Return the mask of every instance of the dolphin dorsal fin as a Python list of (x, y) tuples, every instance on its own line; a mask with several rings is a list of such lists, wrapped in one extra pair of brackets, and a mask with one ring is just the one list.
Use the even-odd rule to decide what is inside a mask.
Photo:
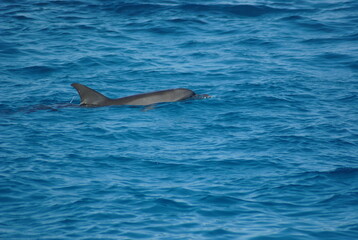
[(81, 101), (80, 105), (100, 106), (104, 105), (106, 102), (110, 100), (110, 99), (98, 92), (84, 85), (78, 83), (74, 83), (70, 85), (75, 88), (79, 94), (81, 99)]

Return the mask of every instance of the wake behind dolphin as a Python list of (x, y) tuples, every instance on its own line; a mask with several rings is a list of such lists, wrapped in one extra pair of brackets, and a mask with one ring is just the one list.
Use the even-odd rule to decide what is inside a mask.
[(180, 88), (157, 91), (148, 93), (139, 94), (125, 97), (114, 99), (109, 98), (98, 92), (84, 85), (78, 83), (74, 83), (70, 85), (75, 88), (79, 94), (81, 99), (80, 105), (83, 106), (95, 107), (117, 105), (136, 105), (143, 106), (166, 102), (175, 102), (191, 98), (209, 98), (210, 96), (206, 94), (199, 95), (195, 94), (192, 90), (184, 88)]

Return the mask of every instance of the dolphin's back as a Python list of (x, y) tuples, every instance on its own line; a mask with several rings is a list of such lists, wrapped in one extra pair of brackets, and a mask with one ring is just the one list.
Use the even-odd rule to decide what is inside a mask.
[(115, 105), (149, 105), (157, 103), (168, 102), (174, 102), (186, 99), (191, 97), (195, 95), (196, 94), (192, 91), (188, 89), (182, 88), (178, 88), (176, 89), (172, 89), (153, 92), (135, 95), (121, 98), (112, 100), (111, 101)]
[(168, 102), (174, 102), (186, 99), (194, 96), (195, 94), (194, 92), (188, 89), (182, 88), (172, 89), (153, 92), (141, 94), (134, 95), (126, 97), (115, 99), (111, 99), (92, 89), (88, 87), (78, 83), (74, 83), (70, 85), (76, 89), (80, 96), (81, 100), (81, 105), (90, 106), (98, 106), (121, 105), (149, 105), (157, 103)]

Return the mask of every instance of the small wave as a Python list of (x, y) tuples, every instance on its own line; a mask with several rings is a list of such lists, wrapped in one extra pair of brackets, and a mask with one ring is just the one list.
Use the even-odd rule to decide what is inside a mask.
[(181, 5), (180, 8), (186, 11), (196, 12), (199, 13), (203, 12), (212, 13), (218, 13), (231, 14), (239, 16), (250, 17), (255, 17), (260, 16), (266, 14), (274, 13), (278, 12), (285, 11), (284, 9), (279, 9), (266, 6), (241, 5), (225, 4), (212, 4), (214, 5), (206, 4), (184, 4), (186, 5)]
[(358, 168), (342, 167), (341, 168), (337, 168), (332, 170), (324, 171), (310, 171), (299, 174), (298, 175), (299, 178), (302, 178), (306, 180), (304, 181), (322, 179), (320, 180), (327, 179), (333, 179), (345, 181), (350, 181), (353, 179), (358, 178)]
[(358, 193), (354, 192), (348, 192), (344, 193), (335, 193), (331, 195), (330, 195), (324, 199), (320, 200), (318, 204), (322, 204), (326, 206), (328, 205), (339, 206), (346, 206), (344, 205), (350, 206), (354, 206), (358, 204)]
[(306, 29), (311, 30), (322, 32), (333, 32), (334, 30), (334, 28), (326, 24), (321, 21), (311, 18), (305, 17), (298, 15), (291, 15), (293, 16), (285, 17), (281, 18), (281, 20), (289, 22), (295, 25)]
[[(65, 1), (67, 0), (53, 0), (55, 1), (50, 1), (50, 4), (54, 4), (55, 5), (69, 7), (74, 6), (72, 7), (77, 7), (81, 5), (83, 5), (87, 6), (89, 4), (85, 1), (77, 0)], [(40, 4), (42, 4), (41, 2)], [(44, 4), (46, 4), (45, 2)]]
[(349, 34), (337, 37), (319, 37), (306, 39), (302, 40), (302, 43), (308, 44), (306, 43), (313, 44), (330, 44), (340, 42), (349, 42), (358, 40), (358, 33), (353, 33), (355, 34)]
[(35, 19), (24, 15), (16, 15), (12, 17), (15, 18), (17, 20), (22, 21), (26, 21), (33, 20)]
[(236, 211), (234, 211), (230, 209), (231, 210), (202, 210), (198, 211), (199, 214), (205, 217), (215, 217), (213, 218), (220, 217), (220, 218), (227, 217), (232, 217), (238, 215), (243, 214), (243, 211), (236, 209)]
[[(358, 102), (358, 94), (352, 93), (348, 94), (347, 94), (337, 99), (339, 101), (345, 102), (348, 103)], [(357, 66), (358, 68), (358, 64), (357, 62)]]
[(324, 173), (326, 174), (336, 176), (358, 176), (358, 168), (343, 167), (341, 168), (337, 168), (337, 169), (326, 172)]
[(109, 5), (105, 7), (109, 9), (107, 10), (112, 10), (113, 8), (115, 12), (121, 14), (132, 15), (130, 16), (137, 15), (142, 15), (140, 16), (146, 15), (150, 15), (158, 12), (161, 11), (167, 7), (164, 5), (159, 4), (143, 3), (122, 3), (120, 4), (114, 4), (116, 5), (109, 4)]
[(200, 201), (203, 202), (216, 205), (224, 205), (228, 206), (245, 203), (246, 202), (240, 199), (228, 196), (210, 195), (208, 195), (201, 199)]
[(47, 66), (35, 65), (37, 66), (32, 66), (20, 68), (14, 69), (9, 69), (8, 71), (19, 74), (26, 75), (48, 75), (56, 71), (56, 69), (52, 67)]
[(157, 34), (163, 35), (170, 34), (175, 34), (176, 36), (182, 33), (183, 32), (179, 29), (181, 28), (169, 27), (154, 27), (152, 28), (148, 28), (147, 31)]
[(241, 4), (243, 5), (227, 4), (199, 4), (195, 3), (191, 4), (165, 4), (143, 3), (123, 3), (117, 4), (109, 3), (104, 5), (104, 9), (112, 11), (114, 10), (116, 13), (130, 15), (132, 16), (137, 15), (150, 15), (159, 13), (165, 11), (182, 11), (195, 13), (222, 14), (227, 14), (246, 17), (256, 17), (272, 13), (292, 11), (291, 9), (284, 9), (271, 7), (263, 5), (249, 5)]
[(142, 209), (142, 211), (150, 213), (155, 212), (177, 211), (181, 211), (179, 212), (186, 211), (191, 211), (193, 207), (184, 202), (180, 202), (168, 199), (160, 198), (161, 199), (157, 199), (152, 203), (155, 205), (145, 209)]
[(92, 67), (99, 66), (103, 66), (103, 59), (102, 59), (98, 57), (94, 57), (86, 56), (87, 57), (83, 57), (77, 60), (75, 64), (81, 66)]
[(348, 65), (352, 70), (357, 71), (358, 69), (358, 61), (355, 61), (353, 62)]
[(182, 24), (199, 24), (204, 25), (208, 24), (207, 22), (201, 19), (189, 18), (185, 19), (187, 18), (175, 18), (168, 20), (168, 21), (172, 23), (176, 23), (181, 25)]
[(323, 59), (326, 59), (331, 60), (331, 59), (336, 61), (339, 60), (349, 60), (353, 58), (346, 54), (342, 54), (331, 52), (327, 52), (325, 53), (324, 53), (318, 56), (319, 57)]
[(293, 21), (302, 20), (305, 18), (299, 15), (292, 15), (290, 16), (283, 17), (279, 20), (288, 21)]
[(279, 45), (273, 42), (272, 42), (265, 40), (257, 38), (248, 38), (239, 41), (239, 44), (243, 44), (251, 47), (255, 46), (269, 48), (275, 48), (279, 46)]
[(354, 34), (350, 34), (344, 37), (345, 40), (353, 41), (358, 40), (358, 33), (352, 33)]
[(4, 104), (0, 104), (0, 115), (4, 116), (5, 115), (9, 115), (17, 112), (17, 109), (14, 107), (10, 105)]
[(4, 48), (6, 49), (1, 49), (0, 52), (0, 54), (13, 56), (14, 55), (18, 55), (24, 53), (16, 48)]
[(234, 237), (236, 240), (237, 234), (237, 232), (230, 231), (222, 228), (216, 228), (216, 229), (209, 231), (205, 231), (204, 234), (206, 236), (217, 239), (223, 239), (222, 237), (226, 237), (224, 239), (232, 239), (229, 237)]

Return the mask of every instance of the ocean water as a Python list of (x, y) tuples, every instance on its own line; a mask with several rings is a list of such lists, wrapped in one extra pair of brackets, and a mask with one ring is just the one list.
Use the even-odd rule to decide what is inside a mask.
[[(311, 240), (316, 239), (333, 240), (358, 239), (358, 2), (354, 0), (260, 0), (192, 1), (168, 0), (164, 1), (68, 0), (0, 0), (0, 239), (178, 239)], [(213, 98), (160, 104), (150, 108), (126, 106), (91, 108), (79, 107), (80, 98), (70, 84), (75, 82), (85, 84), (112, 98), (165, 89), (181, 87), (189, 88), (199, 94), (210, 94)]]

